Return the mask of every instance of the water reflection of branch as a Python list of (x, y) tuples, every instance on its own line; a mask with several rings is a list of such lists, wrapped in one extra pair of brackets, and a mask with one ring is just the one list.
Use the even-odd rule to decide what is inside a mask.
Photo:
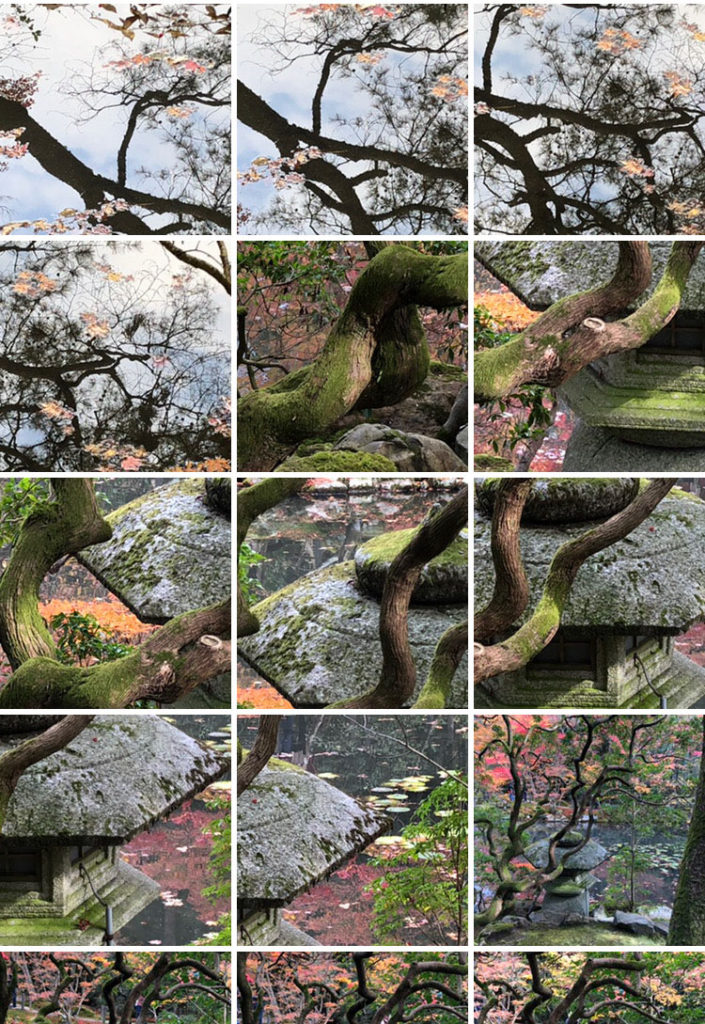
[(463, 776), (462, 771), (458, 772), (449, 769), (421, 751), (411, 745), (406, 735), (405, 724), (398, 718), (393, 719), (396, 725), (404, 732), (405, 738), (401, 739), (387, 733), (382, 733), (371, 727), (363, 724), (358, 716), (341, 716), (347, 721), (362, 730), (380, 738), (387, 739), (405, 748), (434, 767), (440, 772), (445, 773), (448, 777), (452, 778), (466, 789), (468, 788), (468, 782)]

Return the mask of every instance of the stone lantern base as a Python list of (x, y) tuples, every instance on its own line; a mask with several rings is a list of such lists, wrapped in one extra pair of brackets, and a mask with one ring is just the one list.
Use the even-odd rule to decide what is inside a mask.
[[(51, 914), (52, 906), (40, 893), (23, 893), (15, 898), (5, 893), (0, 910), (0, 941), (1, 945), (56, 946), (97, 946), (103, 944), (105, 921), (105, 908), (92, 894), (65, 915)], [(159, 884), (137, 869), (119, 859), (109, 880), (98, 885), (99, 895), (113, 907), (113, 927), (116, 932), (155, 899), (160, 889)], [(13, 908), (19, 916), (13, 916)]]
[(667, 707), (687, 708), (699, 706), (705, 696), (705, 669), (674, 649), (673, 638), (654, 638), (638, 651), (657, 694), (646, 683), (640, 670), (632, 658), (624, 652), (624, 638), (607, 636), (596, 640), (595, 672), (589, 678), (586, 673), (565, 668), (550, 671), (531, 663), (518, 671), (497, 676), (476, 687), (474, 706), (478, 709), (502, 707), (523, 708), (660, 708), (659, 695), (666, 699)]
[(321, 944), (314, 938), (283, 919), (281, 909), (272, 907), (247, 913), (239, 924), (237, 930), (237, 944), (245, 946), (316, 946)]
[(569, 439), (562, 468), (566, 472), (622, 472), (634, 474), (665, 472), (678, 475), (705, 472), (705, 447), (694, 448), (666, 447), (635, 443), (621, 439), (606, 428), (590, 426), (582, 420), (578, 420)]

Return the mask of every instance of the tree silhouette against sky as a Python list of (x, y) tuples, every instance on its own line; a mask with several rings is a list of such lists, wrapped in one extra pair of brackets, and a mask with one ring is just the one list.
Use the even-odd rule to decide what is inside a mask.
[(373, 6), (322, 4), (314, 7), (254, 8), (245, 17), (238, 55), (242, 78), (238, 83), (238, 148), (243, 226), (246, 233), (287, 232), (361, 234), (464, 234), (463, 217), (467, 215), (467, 115), (466, 110), (467, 8), (453, 4)]
[(122, 7), (61, 5), (4, 5), (6, 15), (0, 18), (0, 168), (0, 230), (4, 233), (120, 233), (131, 234), (226, 233), (230, 226), (230, 135), (229, 22), (226, 8), (196, 5), (175, 9), (143, 5)]
[(527, 5), (489, 4), (477, 18), (475, 125), (477, 176), (475, 216), (477, 231), (507, 234), (702, 234), (705, 219), (702, 197), (705, 180), (705, 19), (699, 5)]

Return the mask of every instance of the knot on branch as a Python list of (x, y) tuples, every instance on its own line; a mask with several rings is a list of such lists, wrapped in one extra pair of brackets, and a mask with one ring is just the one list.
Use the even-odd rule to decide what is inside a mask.
[(220, 649), (223, 645), (223, 641), (218, 637), (214, 635), (203, 635), (199, 638), (198, 643), (204, 646), (214, 649)]
[(596, 333), (600, 333), (606, 331), (606, 324), (602, 319), (595, 317), (587, 317), (582, 321), (582, 325), (587, 329)]

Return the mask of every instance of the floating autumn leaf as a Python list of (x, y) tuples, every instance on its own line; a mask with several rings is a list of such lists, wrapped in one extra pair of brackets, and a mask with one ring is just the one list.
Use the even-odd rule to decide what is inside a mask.
[(173, 105), (165, 108), (168, 116), (177, 119), (188, 119), (195, 111), (195, 107), (179, 106)]
[(384, 54), (371, 54), (362, 52), (364, 53), (357, 54), (355, 59), (359, 63), (367, 65), (377, 65), (383, 58)]
[(547, 8), (540, 6), (522, 6), (519, 11), (520, 15), (537, 19), (543, 18), (547, 12)]
[(642, 44), (639, 40), (625, 30), (620, 30), (613, 28), (605, 29), (601, 38), (596, 45), (597, 49), (616, 55), (632, 50), (640, 48)]
[(653, 178), (655, 173), (654, 169), (646, 166), (643, 162), (634, 158), (629, 158), (621, 163), (619, 170), (631, 177), (636, 177)]
[(81, 319), (84, 323), (87, 335), (91, 338), (104, 338), (108, 336), (110, 332), (110, 327), (107, 321), (99, 320), (96, 314), (92, 313), (81, 313)]
[(16, 280), (12, 287), (12, 291), (17, 294), (25, 295), (33, 298), (55, 290), (59, 283), (54, 279), (50, 278), (42, 272), (24, 270), (19, 272)]
[(39, 407), (39, 411), (44, 415), (52, 419), (67, 419), (71, 420), (75, 415), (73, 411), (67, 409), (59, 403), (55, 401), (50, 401), (43, 404)]
[(454, 218), (462, 223), (468, 223), (469, 217), (469, 211), (467, 206), (462, 206), (454, 210)]

